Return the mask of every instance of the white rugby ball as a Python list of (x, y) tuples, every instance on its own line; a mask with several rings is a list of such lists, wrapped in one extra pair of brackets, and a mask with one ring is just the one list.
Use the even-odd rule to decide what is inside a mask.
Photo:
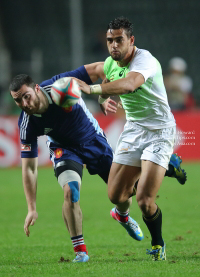
[(81, 96), (81, 91), (79, 86), (76, 80), (70, 77), (65, 77), (60, 79), (59, 79), (53, 83), (52, 87), (51, 88), (51, 95), (54, 102), (59, 106), (66, 108), (70, 107), (76, 104), (79, 100)]

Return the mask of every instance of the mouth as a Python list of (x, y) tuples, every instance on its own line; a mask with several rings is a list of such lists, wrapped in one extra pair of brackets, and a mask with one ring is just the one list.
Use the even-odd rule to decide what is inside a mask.
[(117, 55), (115, 54), (120, 54), (120, 52), (115, 50), (111, 52), (112, 54)]
[(31, 115), (33, 111), (32, 110), (34, 109), (30, 108), (24, 108), (24, 111), (28, 114), (30, 115), (30, 113)]

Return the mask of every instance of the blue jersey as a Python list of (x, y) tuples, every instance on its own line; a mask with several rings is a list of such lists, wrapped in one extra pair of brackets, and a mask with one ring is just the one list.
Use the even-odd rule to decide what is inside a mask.
[(61, 147), (75, 147), (84, 143), (88, 143), (98, 135), (103, 133), (103, 132), (98, 123), (86, 107), (82, 97), (78, 103), (73, 106), (71, 111), (69, 112), (58, 106), (53, 102), (50, 93), (52, 84), (57, 80), (64, 77), (75, 77), (89, 84), (92, 83), (90, 78), (84, 66), (82, 66), (75, 70), (59, 74), (48, 80), (44, 81), (40, 84), (40, 88), (47, 97), (49, 102), (49, 106), (46, 112), (42, 114), (28, 115), (22, 110), (18, 123), (20, 134), (21, 146), (21, 158), (33, 158), (38, 156), (37, 139), (39, 136), (48, 135), (48, 140), (53, 143)]

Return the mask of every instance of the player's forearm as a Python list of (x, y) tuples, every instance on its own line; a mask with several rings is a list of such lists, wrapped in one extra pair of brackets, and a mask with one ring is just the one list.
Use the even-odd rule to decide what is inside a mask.
[(106, 95), (112, 96), (126, 94), (134, 91), (139, 87), (145, 82), (145, 80), (142, 74), (135, 72), (129, 72), (126, 77), (109, 83), (104, 83), (100, 85), (94, 85), (90, 86), (90, 90), (88, 93), (88, 89), (85, 87), (83, 87), (83, 91), (88, 94), (98, 94), (103, 96)]
[(113, 95), (120, 95), (129, 93), (131, 90), (132, 92), (131, 88), (127, 82), (123, 80), (116, 80), (118, 81), (108, 83), (106, 84), (101, 84), (102, 92), (102, 96)]
[(26, 198), (28, 209), (28, 211), (31, 211), (36, 210), (36, 201), (37, 183), (37, 168), (36, 164), (38, 163), (34, 162), (36, 161), (30, 162), (24, 161), (26, 162), (22, 162), (22, 175), (23, 181), (24, 191)]
[(134, 81), (127, 80), (126, 78), (118, 80), (109, 83), (98, 85), (101, 87), (95, 86), (91, 86), (90, 91), (91, 89), (91, 94), (99, 94), (103, 97), (108, 96), (112, 96), (126, 94), (130, 92), (135, 90), (135, 88)]
[(31, 211), (36, 210), (36, 200), (37, 182), (37, 178), (36, 173), (28, 172), (30, 173), (27, 173), (23, 174), (23, 181), (24, 191), (26, 198), (28, 209), (28, 211)]

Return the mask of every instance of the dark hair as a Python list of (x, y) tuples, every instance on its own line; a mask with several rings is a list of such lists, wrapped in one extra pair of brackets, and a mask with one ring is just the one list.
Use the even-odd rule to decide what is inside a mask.
[(129, 21), (130, 20), (122, 16), (121, 16), (119, 17), (118, 17), (113, 20), (109, 23), (107, 27), (107, 32), (110, 29), (115, 29), (113, 30), (120, 29), (121, 29), (121, 28), (125, 30), (126, 34), (129, 38), (132, 36), (133, 36), (133, 24)]
[(29, 76), (25, 74), (22, 74), (15, 76), (11, 82), (9, 86), (9, 90), (11, 91), (15, 91), (16, 92), (24, 85), (26, 85), (34, 89), (35, 87), (35, 83), (30, 76)]

